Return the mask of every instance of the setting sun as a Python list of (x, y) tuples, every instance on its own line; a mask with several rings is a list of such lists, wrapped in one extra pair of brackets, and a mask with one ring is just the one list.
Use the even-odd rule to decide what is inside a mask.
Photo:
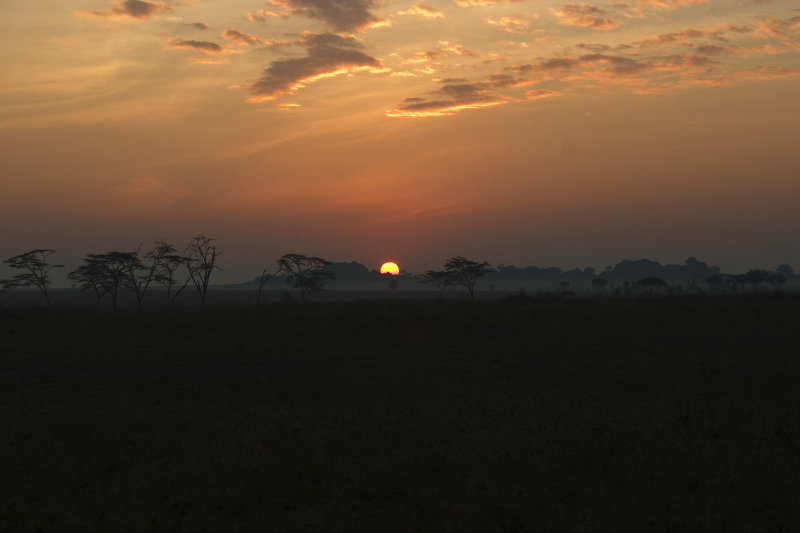
[(385, 262), (380, 269), (380, 274), (384, 274), (399, 275), (399, 268), (397, 264), (393, 262)]

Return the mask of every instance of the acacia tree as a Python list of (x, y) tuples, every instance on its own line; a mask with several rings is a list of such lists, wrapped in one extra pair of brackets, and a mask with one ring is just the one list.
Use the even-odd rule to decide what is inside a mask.
[(103, 274), (101, 283), (106, 291), (110, 296), (112, 300), (112, 306), (115, 310), (117, 305), (119, 289), (127, 287), (127, 281), (129, 266), (136, 258), (132, 252), (111, 251), (101, 254), (88, 254), (88, 259), (99, 262)]
[(167, 305), (170, 306), (179, 295), (188, 285), (191, 281), (191, 277), (187, 277), (181, 286), (173, 293), (173, 289), (179, 284), (175, 276), (178, 270), (190, 260), (188, 258), (177, 254), (175, 248), (171, 245), (167, 244), (162, 242), (159, 248), (163, 247), (165, 252), (163, 256), (155, 276), (155, 281), (165, 286), (167, 291)]
[(470, 301), (474, 301), (474, 289), (479, 279), (483, 278), (493, 271), (489, 263), (472, 261), (460, 256), (449, 259), (445, 262), (445, 271), (451, 281), (451, 284), (460, 285), (466, 288), (469, 294)]
[(91, 290), (95, 293), (97, 307), (99, 307), (102, 299), (107, 293), (106, 282), (106, 271), (104, 262), (94, 257), (90, 256), (84, 259), (84, 264), (78, 267), (74, 270), (68, 273), (67, 278), (79, 284), (82, 290)]
[(149, 287), (152, 282), (158, 281), (163, 270), (162, 265), (168, 262), (170, 258), (177, 250), (170, 244), (162, 240), (156, 242), (155, 248), (144, 255), (145, 262), (139, 259), (139, 252), (142, 245), (135, 251), (130, 254), (129, 260), (126, 265), (126, 274), (125, 285), (135, 293), (137, 300), (137, 307), (141, 309), (142, 302)]
[(187, 255), (186, 265), (188, 269), (191, 282), (193, 283), (198, 292), (200, 298), (201, 306), (205, 307), (208, 287), (213, 270), (220, 269), (215, 264), (218, 254), (216, 247), (213, 243), (215, 239), (207, 237), (203, 233), (193, 237), (187, 245), (185, 251)]
[(50, 303), (47, 287), (51, 284), (50, 275), (50, 271), (55, 268), (62, 268), (63, 265), (56, 264), (49, 264), (47, 261), (48, 257), (56, 251), (49, 249), (37, 249), (12, 257), (4, 261), (12, 268), (24, 271), (8, 279), (0, 281), (4, 289), (9, 289), (19, 287), (37, 287), (44, 297), (48, 308)]
[(444, 271), (429, 270), (420, 276), (423, 278), (423, 282), (433, 283), (438, 292), (438, 297), (441, 298), (445, 292), (446, 288), (452, 284), (452, 280), (449, 275), (448, 272)]
[(313, 295), (322, 291), (325, 283), (329, 280), (334, 278), (334, 274), (327, 269), (332, 263), (318, 257), (309, 257), (299, 254), (286, 254), (278, 260), (278, 273), (283, 273), (291, 286), (300, 290), (301, 302), (305, 302)]

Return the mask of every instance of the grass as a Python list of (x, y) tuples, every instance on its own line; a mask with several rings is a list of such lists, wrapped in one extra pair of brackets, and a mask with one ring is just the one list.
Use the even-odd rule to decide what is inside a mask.
[(421, 531), (571, 531), (793, 530), (797, 525), (800, 466), (800, 302), (796, 297), (664, 298), (625, 300), (505, 300), (478, 302), (372, 301), (306, 305), (102, 312), (86, 309), (13, 309), (0, 316), (0, 531), (226, 531), (230, 530)]

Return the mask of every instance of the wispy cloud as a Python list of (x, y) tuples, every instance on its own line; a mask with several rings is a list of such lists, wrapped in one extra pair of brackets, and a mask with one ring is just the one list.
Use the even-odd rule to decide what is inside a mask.
[(705, 3), (708, 0), (638, 0), (639, 4), (650, 6), (665, 10), (670, 10), (693, 5)]
[(513, 32), (523, 32), (529, 29), (530, 23), (528, 19), (518, 16), (507, 16), (497, 19), (487, 19), (487, 23), (501, 28), (505, 31), (510, 33)]
[(615, 28), (623, 24), (622, 20), (604, 16), (605, 12), (602, 8), (585, 3), (579, 4), (568, 4), (560, 9), (554, 9), (550, 11), (559, 19), (559, 23), (565, 25), (588, 27), (597, 30), (605, 31)]
[(398, 15), (410, 15), (419, 16), (431, 19), (440, 18), (444, 17), (444, 14), (426, 5), (422, 4), (415, 4), (405, 10), (398, 12)]
[(208, 41), (198, 40), (183, 40), (179, 38), (174, 38), (167, 43), (167, 48), (172, 49), (179, 49), (203, 52), (207, 54), (219, 54), (225, 51), (223, 47), (216, 43)]
[(259, 36), (252, 34), (243, 32), (237, 29), (227, 29), (222, 33), (222, 37), (240, 46), (250, 46), (260, 44), (264, 41)]
[(522, 0), (454, 0), (455, 4), (462, 7), (483, 6), (488, 6), (505, 3), (509, 3), (521, 1)]

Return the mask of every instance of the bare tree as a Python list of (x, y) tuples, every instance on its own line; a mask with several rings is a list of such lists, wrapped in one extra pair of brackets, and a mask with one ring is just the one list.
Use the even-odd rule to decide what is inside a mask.
[(478, 262), (472, 261), (460, 256), (446, 260), (445, 265), (445, 270), (453, 285), (460, 285), (466, 288), (469, 294), (470, 301), (474, 301), (474, 289), (479, 279), (483, 278), (493, 271), (488, 262)]
[(278, 260), (278, 273), (283, 273), (291, 286), (300, 290), (301, 302), (305, 302), (313, 295), (321, 292), (326, 281), (334, 278), (334, 274), (327, 269), (332, 263), (318, 257), (309, 257), (299, 254), (286, 254)]
[(163, 270), (162, 265), (168, 262), (171, 255), (176, 252), (175, 247), (165, 241), (161, 240), (156, 242), (155, 248), (151, 250), (144, 255), (144, 262), (139, 258), (139, 254), (142, 244), (132, 253), (126, 266), (126, 276), (125, 285), (135, 293), (137, 300), (137, 307), (141, 310), (142, 303), (148, 289), (152, 282), (159, 281)]
[(438, 292), (438, 297), (441, 298), (448, 286), (452, 285), (452, 280), (447, 271), (441, 271), (429, 270), (422, 274), (421, 275), (424, 282), (433, 283)]
[(188, 260), (186, 263), (191, 280), (197, 290), (200, 297), (201, 306), (205, 306), (208, 287), (213, 271), (219, 269), (215, 264), (218, 254), (216, 247), (213, 243), (215, 239), (207, 237), (202, 233), (193, 237), (187, 245), (185, 250)]
[(44, 297), (48, 308), (50, 305), (50, 301), (47, 287), (51, 284), (50, 275), (50, 271), (55, 268), (62, 268), (64, 265), (54, 264), (48, 264), (47, 259), (55, 251), (51, 249), (36, 249), (10, 258), (4, 261), (12, 268), (24, 271), (8, 279), (0, 281), (4, 289), (9, 289), (19, 287), (34, 287), (38, 288)]
[(167, 290), (167, 305), (170, 306), (191, 281), (191, 276), (187, 277), (181, 286), (173, 294), (173, 291), (179, 284), (175, 276), (178, 270), (190, 260), (188, 258), (177, 254), (175, 247), (163, 241), (156, 247), (164, 252), (155, 277), (155, 281), (165, 286)]

